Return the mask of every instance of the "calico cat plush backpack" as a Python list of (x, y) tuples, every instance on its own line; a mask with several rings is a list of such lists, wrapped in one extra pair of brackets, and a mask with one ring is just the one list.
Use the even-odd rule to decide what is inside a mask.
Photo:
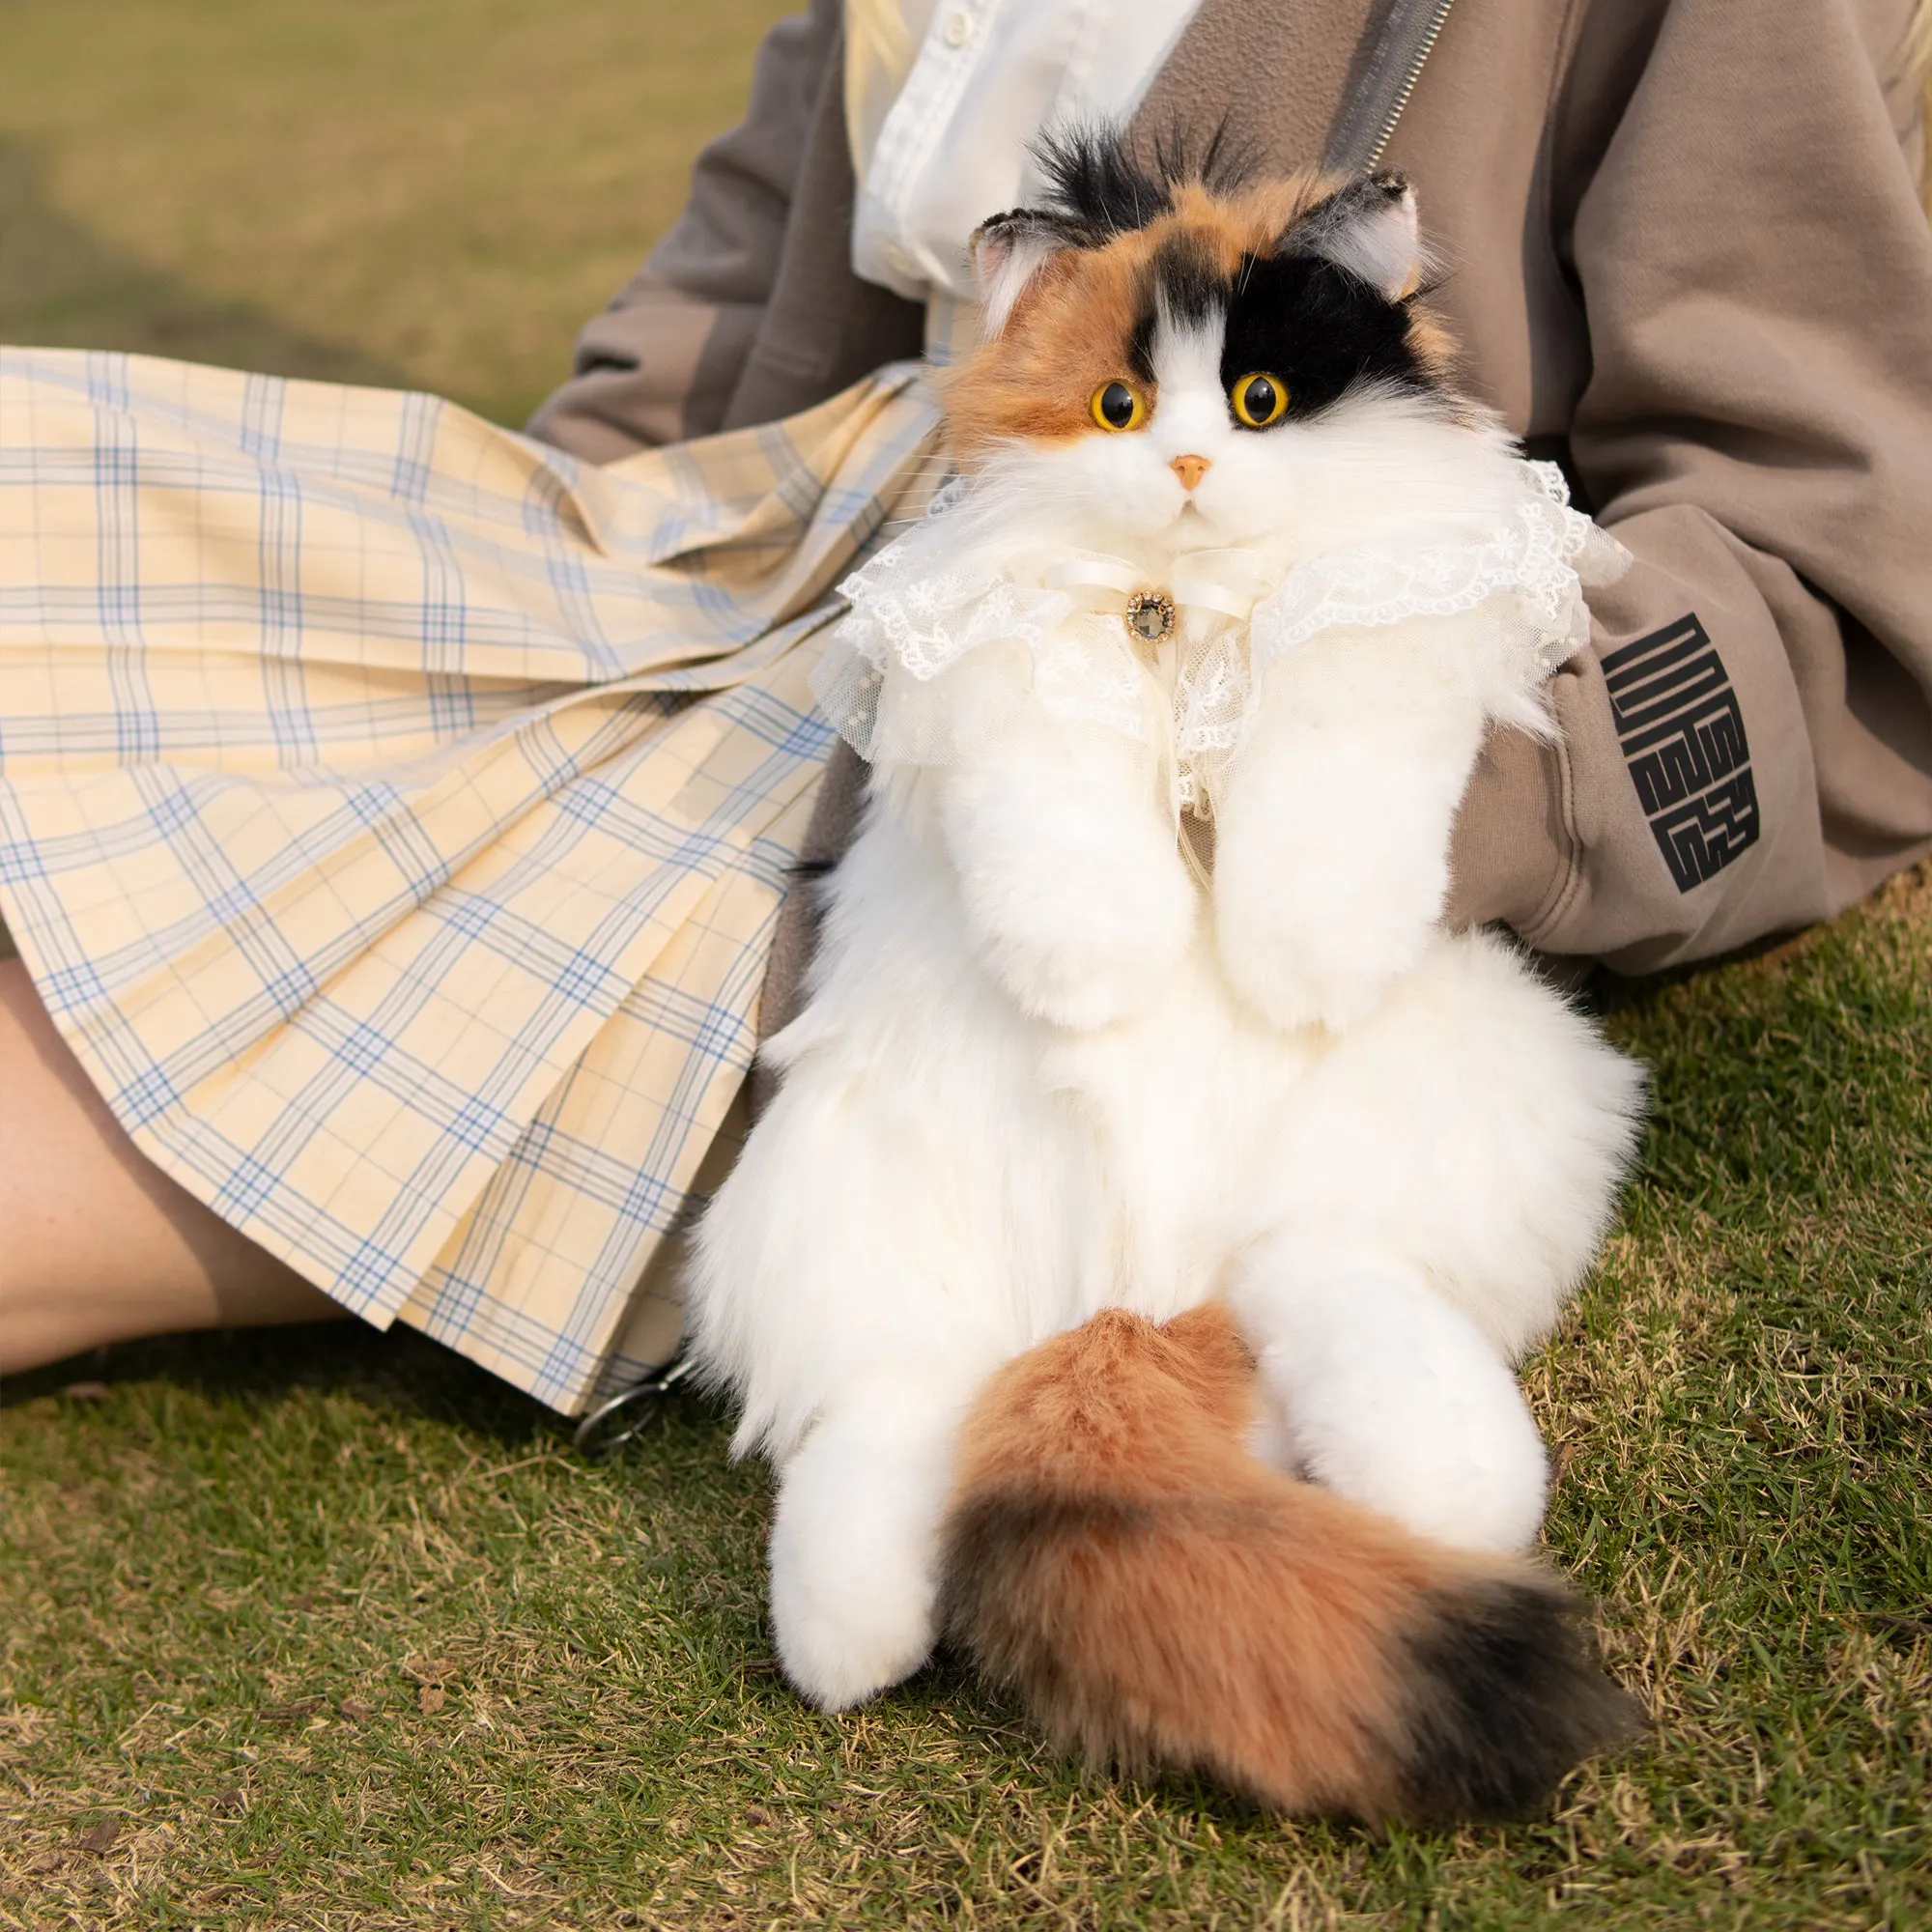
[(854, 577), (816, 688), (873, 772), (861, 834), (823, 890), (822, 940), (803, 1011), (766, 1049), (782, 1084), (701, 1225), (692, 1290), (698, 1358), (743, 1406), (737, 1445), (778, 1464), (771, 1601), (781, 1661), (802, 1693), (830, 1709), (863, 1701), (919, 1667), (949, 1632), (1057, 1736), (1105, 1761), (1198, 1765), (1274, 1806), (1420, 1816), (1503, 1815), (1531, 1805), (1626, 1718), (1558, 1586), (1524, 1557), (1545, 1504), (1546, 1457), (1509, 1365), (1546, 1332), (1595, 1252), (1634, 1134), (1640, 1077), (1505, 941), (1441, 929), (1451, 823), (1486, 732), (1496, 723), (1548, 732), (1538, 686), (1588, 635), (1582, 587), (1621, 554), (1452, 383), (1446, 339), (1425, 305), (1414, 197), (1392, 176), (1238, 183), (1147, 175), (1107, 136), (1047, 148), (1048, 197), (980, 230), (985, 339), (945, 390), (955, 485)]

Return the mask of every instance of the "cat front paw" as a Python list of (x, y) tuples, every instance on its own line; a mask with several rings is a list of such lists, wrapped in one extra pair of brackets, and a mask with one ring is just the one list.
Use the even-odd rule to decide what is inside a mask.
[(1176, 855), (1158, 851), (1138, 868), (1119, 867), (1105, 873), (1021, 882), (1008, 877), (996, 890), (966, 891), (969, 924), (981, 961), (1022, 1010), (1058, 1028), (1091, 1032), (1130, 1017), (1152, 1004), (1191, 945), (1197, 912), (1195, 892)]
[(1056, 1026), (1086, 1032), (1127, 1018), (1152, 1004), (1191, 945), (1197, 915), (1197, 892), (1157, 792), (1150, 753), (1139, 743), (1105, 727), (1053, 725), (1003, 739), (1001, 758), (949, 773), (943, 796), (943, 821), (970, 945), (976, 957), (1024, 1012)]
[(1215, 948), (1229, 983), (1247, 1004), (1283, 1031), (1318, 1023), (1339, 1034), (1378, 1008), (1391, 982), (1420, 962), (1435, 928), (1448, 887), (1448, 836), (1461, 787), (1462, 770), (1445, 755), (1432, 773), (1411, 747), (1397, 745), (1386, 776), (1327, 741), (1259, 748), (1277, 754), (1238, 769), (1218, 828), (1214, 887)]
[(1217, 951), (1232, 987), (1265, 1018), (1286, 1029), (1317, 1023), (1343, 1032), (1378, 1009), (1390, 983), (1423, 957), (1447, 895), (1449, 835), (1486, 727), (1483, 707), (1462, 680), (1422, 677), (1390, 639), (1365, 633), (1326, 657), (1284, 660), (1269, 672), (1257, 724), (1235, 762), (1218, 808), (1214, 896)]
[(1430, 880), (1421, 880), (1406, 893), (1391, 894), (1377, 905), (1337, 903), (1330, 894), (1298, 890), (1301, 882), (1267, 876), (1260, 866), (1245, 877), (1237, 855), (1235, 865), (1216, 871), (1215, 945), (1225, 978), (1240, 998), (1282, 1032), (1317, 1024), (1338, 1034), (1361, 1022), (1378, 1007), (1391, 981), (1420, 960), (1433, 929), (1433, 914), (1441, 895)]

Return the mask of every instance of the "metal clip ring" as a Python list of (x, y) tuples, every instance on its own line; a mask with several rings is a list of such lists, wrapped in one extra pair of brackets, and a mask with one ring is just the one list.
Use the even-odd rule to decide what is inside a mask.
[[(573, 1435), (573, 1447), (589, 1461), (600, 1461), (640, 1435), (661, 1411), (663, 1399), (696, 1371), (694, 1358), (681, 1354), (599, 1406), (581, 1419)], [(629, 1427), (602, 1441), (596, 1439), (599, 1427), (639, 1403), (642, 1406), (629, 1419)]]

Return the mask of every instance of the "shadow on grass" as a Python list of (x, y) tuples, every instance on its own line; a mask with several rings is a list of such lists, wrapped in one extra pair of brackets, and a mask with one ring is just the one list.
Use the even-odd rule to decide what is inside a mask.
[[(569, 1437), (576, 1425), (451, 1350), (400, 1323), (385, 1333), (354, 1320), (261, 1329), (213, 1330), (113, 1344), (0, 1382), (0, 1411), (72, 1390), (161, 1381), (207, 1400), (255, 1410), (271, 1406), (303, 1390), (346, 1395), (373, 1410), (438, 1422), (512, 1449)], [(679, 1396), (675, 1411), (695, 1419), (708, 1412), (696, 1398)]]
[(387, 387), (412, 387), (401, 371), (357, 348), (307, 334), (244, 302), (202, 292), (94, 235), (55, 205), (47, 189), (45, 162), (37, 151), (16, 141), (0, 140), (0, 344), (126, 351), (283, 376)]

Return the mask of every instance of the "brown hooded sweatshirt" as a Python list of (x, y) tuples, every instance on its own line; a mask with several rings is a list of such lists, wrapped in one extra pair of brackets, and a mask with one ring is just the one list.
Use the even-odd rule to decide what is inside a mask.
[[(1909, 0), (1453, 0), (1381, 160), (1414, 182), (1431, 245), (1447, 271), (1435, 298), (1464, 344), (1464, 383), (1539, 453), (1562, 461), (1579, 498), (1637, 559), (1622, 582), (1594, 596), (1594, 642), (1552, 681), (1560, 745), (1495, 733), (1466, 797), (1454, 839), (1454, 918), (1507, 921), (1532, 947), (1642, 971), (1710, 955), (1833, 914), (1932, 848), (1932, 236), (1918, 195), (1924, 130), (1903, 58)], [(779, 25), (759, 55), (748, 120), (699, 157), (688, 212), (580, 343), (576, 376), (538, 412), (533, 431), (592, 460), (800, 410), (921, 344), (920, 311), (849, 269), (852, 196), (837, 0), (814, 0), (812, 13)], [(1441, 0), (1205, 0), (1138, 112), (1139, 137), (1209, 130), (1222, 121), (1283, 173), (1354, 141), (1394, 14), (1436, 15)], [(849, 837), (861, 769), (848, 753), (834, 762), (813, 832), (819, 857), (835, 856)], [(767, 1026), (789, 1011), (807, 935), (794, 907), (768, 988)]]

